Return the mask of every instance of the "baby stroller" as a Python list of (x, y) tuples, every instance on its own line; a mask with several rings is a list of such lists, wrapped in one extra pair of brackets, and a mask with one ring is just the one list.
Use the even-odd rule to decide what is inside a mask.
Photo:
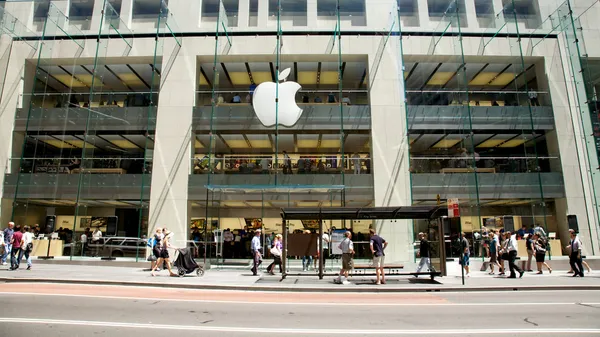
[(182, 277), (186, 274), (189, 274), (195, 271), (197, 276), (204, 276), (204, 271), (203, 267), (196, 263), (191, 252), (187, 249), (177, 249), (178, 253), (179, 253), (177, 258), (174, 262), (174, 266), (177, 267), (179, 276)]

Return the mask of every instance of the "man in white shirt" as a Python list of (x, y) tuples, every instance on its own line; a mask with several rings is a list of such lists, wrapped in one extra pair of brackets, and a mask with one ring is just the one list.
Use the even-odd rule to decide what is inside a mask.
[(262, 247), (260, 241), (261, 229), (257, 229), (255, 232), (255, 236), (253, 238), (251, 242), (251, 250), (253, 258), (253, 266), (251, 270), (252, 272), (255, 277), (258, 273), (258, 268), (259, 266), (262, 262), (262, 256), (261, 251)]
[(576, 276), (584, 277), (583, 269), (582, 256), (581, 252), (582, 250), (582, 244), (579, 238), (573, 229), (569, 229), (570, 236), (571, 240), (570, 241), (570, 245), (566, 247), (571, 250), (570, 253), (570, 265), (574, 273), (572, 277), (578, 277)]
[(95, 246), (95, 249), (94, 256), (98, 256), (100, 248), (100, 240), (102, 237), (102, 233), (99, 227), (98, 226), (92, 234), (92, 242)]
[[(353, 260), (354, 250), (353, 243), (351, 239), (352, 234), (347, 230), (344, 235), (345, 236), (344, 240), (340, 243), (338, 247), (342, 250), (342, 268), (338, 277), (335, 281), (335, 283), (350, 284), (348, 280), (348, 276), (349, 272), (353, 269)], [(344, 276), (344, 280), (342, 282), (342, 275)]]
[(522, 278), (524, 271), (514, 263), (518, 254), (518, 245), (516, 237), (516, 234), (512, 234), (510, 231), (505, 234), (509, 236), (507, 248), (507, 251), (509, 255), (509, 264), (510, 276), (507, 278), (516, 278), (515, 271), (519, 272), (519, 278)]

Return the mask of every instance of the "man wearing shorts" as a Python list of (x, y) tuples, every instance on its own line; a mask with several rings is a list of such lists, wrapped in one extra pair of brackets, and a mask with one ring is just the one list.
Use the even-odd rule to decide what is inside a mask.
[(370, 244), (370, 248), (373, 255), (373, 265), (376, 271), (376, 285), (385, 284), (384, 266), (384, 262), (385, 256), (384, 251), (388, 244), (383, 238), (376, 234), (375, 229), (370, 229), (370, 237), (371, 235)]
[(489, 263), (491, 271), (489, 274), (494, 276), (494, 266), (498, 266), (500, 272), (501, 270), (502, 272), (502, 268), (500, 265), (497, 260), (499, 249), (500, 251), (500, 245), (497, 238), (496, 239), (496, 235), (492, 232), (490, 235), (491, 240), (490, 241), (489, 248), (490, 258)]
[[(353, 269), (353, 258), (354, 252), (353, 243), (351, 239), (351, 232), (346, 231), (344, 235), (345, 236), (344, 240), (340, 243), (338, 247), (342, 250), (342, 268), (338, 277), (335, 281), (335, 283), (341, 283), (345, 285), (350, 284), (348, 280), (348, 276), (349, 272)], [(342, 275), (344, 276), (344, 280), (342, 282)]]
[(461, 249), (462, 251), (460, 263), (461, 265), (464, 269), (466, 273), (466, 276), (469, 277), (470, 268), (469, 267), (470, 262), (469, 259), (470, 256), (469, 241), (466, 239), (464, 231), (462, 234), (461, 232)]

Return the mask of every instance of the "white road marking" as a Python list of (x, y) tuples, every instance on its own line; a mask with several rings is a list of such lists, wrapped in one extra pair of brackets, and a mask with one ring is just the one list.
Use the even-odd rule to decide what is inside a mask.
[(109, 327), (116, 328), (187, 331), (246, 333), (267, 334), (303, 334), (344, 335), (436, 335), (493, 334), (501, 334), (505, 335), (512, 334), (563, 334), (567, 335), (576, 334), (600, 334), (600, 329), (555, 328), (549, 328), (513, 329), (509, 328), (497, 329), (433, 329), (421, 330), (385, 329), (363, 330), (337, 329), (311, 329), (277, 328), (267, 327), (263, 328), (245, 327), (196, 326), (192, 325), (178, 325), (150, 324), (123, 322), (114, 322), (67, 320), (39, 319), (19, 318), (0, 318), (0, 323), (18, 324), (63, 325), (73, 326), (100, 327), (104, 328)]
[[(141, 301), (187, 302), (196, 303), (238, 304), (259, 305), (271, 305), (275, 303), (280, 304), (299, 306), (342, 306), (346, 307), (349, 303), (337, 302), (285, 302), (280, 300), (266, 301), (250, 301), (228, 300), (177, 299), (154, 297), (140, 297), (101, 295), (77, 294), (46, 293), (24, 292), (6, 292), (0, 291), (3, 296), (20, 296), (24, 295), (29, 296), (48, 296), (71, 297), (79, 297), (101, 299), (132, 300)], [(362, 303), (361, 306), (384, 306), (407, 307), (430, 306), (449, 306), (466, 307), (470, 306), (477, 307), (488, 307), (490, 303), (450, 303), (446, 302), (434, 303), (383, 303), (372, 302), (368, 303)], [(600, 305), (600, 302), (529, 302), (527, 303), (518, 303), (519, 306), (536, 306), (545, 305), (554, 306), (577, 305), (581, 304), (588, 305)], [(421, 299), (407, 298), (403, 300), (413, 300), (417, 301)], [(502, 303), (498, 302), (495, 304), (513, 304), (513, 302)]]

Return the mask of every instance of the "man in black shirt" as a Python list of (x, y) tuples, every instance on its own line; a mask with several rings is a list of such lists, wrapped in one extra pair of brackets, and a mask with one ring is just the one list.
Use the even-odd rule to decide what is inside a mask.
[(376, 274), (377, 278), (376, 280), (376, 284), (385, 284), (384, 265), (384, 260), (385, 256), (384, 251), (388, 244), (383, 238), (376, 234), (375, 229), (370, 229), (370, 237), (371, 235), (370, 244), (370, 248), (373, 255), (373, 264), (376, 270)]
[(418, 273), (420, 273), (425, 264), (427, 265), (427, 270), (432, 271), (430, 256), (430, 245), (428, 241), (426, 239), (426, 235), (422, 232), (418, 233), (418, 237), (420, 241), (420, 248), (418, 252), (417, 253), (417, 257), (421, 258), (420, 262), (416, 271)]

